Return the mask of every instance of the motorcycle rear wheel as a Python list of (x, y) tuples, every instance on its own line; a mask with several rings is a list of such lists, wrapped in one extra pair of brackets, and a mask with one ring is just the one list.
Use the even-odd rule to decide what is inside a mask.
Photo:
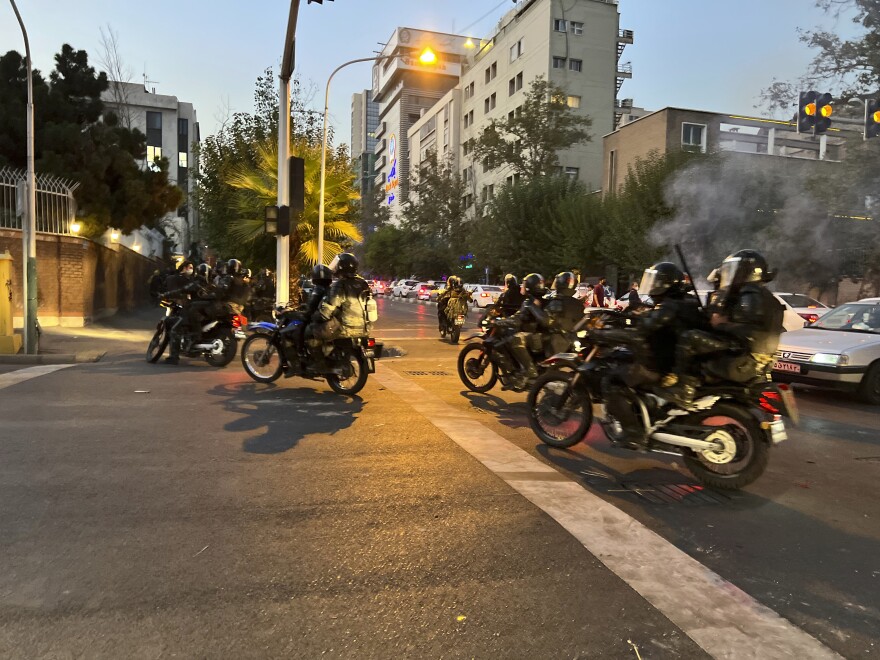
[(450, 332), (450, 342), (453, 344), (458, 344), (460, 338), (461, 330), (461, 326), (454, 326)]
[(148, 346), (145, 358), (148, 363), (156, 363), (161, 357), (169, 343), (169, 335), (164, 325), (157, 329)]
[(206, 360), (209, 365), (220, 368), (227, 366), (235, 357), (237, 350), (237, 341), (231, 328), (222, 328), (213, 334), (208, 340), (219, 339), (223, 342), (223, 350), (219, 353), (210, 353), (206, 355)]
[[(548, 371), (537, 378), (529, 391), (528, 397), (529, 421), (531, 428), (541, 441), (550, 446), (558, 448), (568, 448), (583, 440), (589, 431), (593, 419), (592, 402), (586, 393), (578, 390), (570, 391), (567, 385), (573, 376), (572, 372)], [(568, 399), (559, 407), (560, 397), (567, 395)]]
[(357, 354), (351, 354), (349, 358), (351, 367), (351, 374), (346, 377), (331, 375), (326, 376), (327, 383), (333, 391), (339, 394), (352, 396), (356, 394), (365, 386), (368, 376), (367, 366), (364, 358)]
[(701, 483), (709, 487), (726, 490), (738, 490), (750, 484), (763, 474), (768, 464), (770, 447), (757, 421), (749, 410), (741, 406), (725, 403), (719, 403), (710, 410), (696, 414), (687, 418), (687, 422), (717, 428), (728, 433), (735, 443), (736, 453), (731, 461), (719, 464), (711, 462), (699, 451), (685, 450), (682, 455), (684, 464)]
[[(465, 386), (470, 390), (477, 393), (486, 393), (494, 387), (498, 379), (498, 372), (497, 365), (486, 355), (482, 342), (473, 342), (465, 346), (459, 353), (457, 365), (459, 377)], [(488, 371), (488, 379), (481, 384), (478, 380), (484, 376)]]
[(279, 348), (271, 340), (269, 335), (262, 333), (252, 335), (245, 340), (241, 350), (241, 359), (243, 367), (248, 376), (257, 382), (264, 383), (272, 383), (282, 375), (283, 367)]

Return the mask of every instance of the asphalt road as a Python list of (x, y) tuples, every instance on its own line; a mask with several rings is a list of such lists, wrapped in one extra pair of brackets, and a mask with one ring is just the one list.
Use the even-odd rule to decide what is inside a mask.
[[(151, 324), (149, 314), (111, 330), (68, 331), (63, 340), (109, 350), (103, 361), (54, 371), (0, 389), (0, 657), (505, 657), (700, 658), (708, 644), (687, 633), (589, 551), (574, 536), (451, 439), (446, 424), (472, 421), (537, 459), (548, 472), (532, 474), (535, 480), (560, 481), (602, 498), (720, 576), (719, 592), (735, 586), (845, 657), (873, 657), (880, 634), (880, 568), (877, 477), (880, 466), (879, 413), (833, 393), (801, 394), (804, 424), (773, 452), (769, 471), (749, 489), (732, 496), (688, 489), (695, 482), (675, 463), (611, 449), (597, 429), (571, 451), (548, 450), (528, 430), (522, 395), (499, 391), (477, 396), (465, 391), (454, 371), (458, 348), (439, 340), (434, 305), (381, 300), (377, 336), (408, 351), (405, 357), (386, 360), (359, 397), (340, 398), (323, 383), (293, 379), (263, 386), (249, 380), (236, 362), (221, 371), (192, 360), (175, 367), (145, 364), (142, 357)], [(741, 657), (731, 636), (728, 657)]]

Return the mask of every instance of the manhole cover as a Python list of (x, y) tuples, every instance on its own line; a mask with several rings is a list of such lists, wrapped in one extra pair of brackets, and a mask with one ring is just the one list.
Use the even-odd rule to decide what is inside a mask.
[(407, 375), (416, 376), (449, 376), (450, 374), (444, 371), (404, 371), (403, 373)]
[(622, 482), (619, 489), (611, 488), (606, 492), (629, 492), (650, 503), (666, 505), (671, 504), (678, 504), (690, 506), (726, 504), (730, 502), (731, 498), (725, 494), (705, 489), (702, 485), (690, 484), (669, 484)]

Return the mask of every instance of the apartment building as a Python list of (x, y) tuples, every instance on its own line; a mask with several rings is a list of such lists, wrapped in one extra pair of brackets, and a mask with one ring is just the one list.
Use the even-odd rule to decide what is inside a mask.
[[(786, 158), (785, 166), (799, 170), (813, 166), (802, 161), (839, 161), (845, 158), (845, 130), (853, 130), (852, 126), (835, 127), (825, 136), (817, 138), (809, 134), (798, 134), (792, 122), (703, 111), (691, 109), (668, 107), (634, 119), (603, 137), (604, 159), (603, 190), (618, 190), (625, 182), (627, 174), (637, 161), (653, 153), (665, 154), (676, 151), (690, 151), (699, 153), (730, 152), (766, 157), (771, 156)], [(781, 161), (771, 161), (778, 166)]]
[[(470, 189), (466, 201), (469, 207), (477, 208), (491, 199), (496, 189), (517, 176), (507, 167), (491, 168), (475, 159), (471, 143), (492, 119), (503, 119), (520, 111), (530, 84), (536, 77), (541, 76), (565, 90), (568, 104), (575, 112), (592, 118), (591, 141), (562, 151), (559, 155), (560, 170), (595, 190), (602, 186), (603, 156), (602, 136), (610, 132), (632, 104), (631, 99), (618, 104), (616, 97), (625, 79), (631, 77), (631, 66), (620, 61), (626, 45), (633, 42), (633, 32), (620, 30), (617, 3), (604, 0), (522, 0), (498, 22), (495, 33), (469, 52), (455, 95), (429, 109), (410, 132), (408, 139), (413, 157), (409, 168), (414, 172), (426, 155), (428, 145), (433, 143), (431, 127), (446, 127), (448, 113), (458, 106), (459, 126), (455, 133), (458, 140), (454, 154), (458, 168)], [(438, 153), (445, 153), (446, 143), (437, 146)]]
[[(183, 205), (174, 213), (168, 214), (165, 219), (170, 230), (168, 238), (174, 242), (172, 251), (182, 254), (188, 253), (190, 244), (198, 239), (198, 212), (195, 204), (188, 203), (193, 193), (197, 168), (192, 147), (200, 141), (199, 128), (196, 111), (191, 103), (183, 102), (175, 96), (158, 94), (145, 88), (143, 84), (111, 81), (110, 86), (102, 98), (107, 108), (114, 110), (123, 124), (131, 128), (136, 128), (146, 135), (147, 147), (146, 158), (140, 163), (143, 168), (151, 167), (156, 158), (166, 157), (169, 162), (169, 181), (179, 186), (185, 193)], [(150, 237), (134, 235), (120, 237), (120, 242), (131, 247), (144, 244)]]
[(364, 197), (371, 193), (375, 176), (374, 166), (375, 162), (376, 132), (379, 121), (379, 104), (373, 101), (371, 90), (365, 90), (352, 96), (351, 154), (358, 177), (354, 184)]
[[(374, 184), (384, 187), (392, 219), (397, 219), (409, 192), (410, 162), (409, 129), (451, 89), (457, 85), (462, 73), (462, 64), (467, 54), (474, 46), (473, 41), (464, 36), (401, 27), (396, 29), (380, 54), (388, 58), (378, 62), (373, 69), (373, 101), (379, 104)], [(437, 58), (432, 65), (424, 65), (419, 60), (419, 54), (429, 47)]]

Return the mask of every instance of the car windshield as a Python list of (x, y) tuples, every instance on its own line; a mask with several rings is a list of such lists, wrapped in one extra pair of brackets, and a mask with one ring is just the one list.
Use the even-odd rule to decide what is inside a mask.
[(500, 286), (484, 286), (482, 287), (484, 291), (493, 292), (501, 292), (502, 290)]
[(880, 304), (869, 304), (849, 303), (836, 308), (824, 315), (819, 320), (806, 327), (828, 330), (867, 332), (880, 334)]
[(825, 308), (826, 306), (820, 302), (808, 296), (800, 294), (778, 294), (778, 296), (793, 308)]

